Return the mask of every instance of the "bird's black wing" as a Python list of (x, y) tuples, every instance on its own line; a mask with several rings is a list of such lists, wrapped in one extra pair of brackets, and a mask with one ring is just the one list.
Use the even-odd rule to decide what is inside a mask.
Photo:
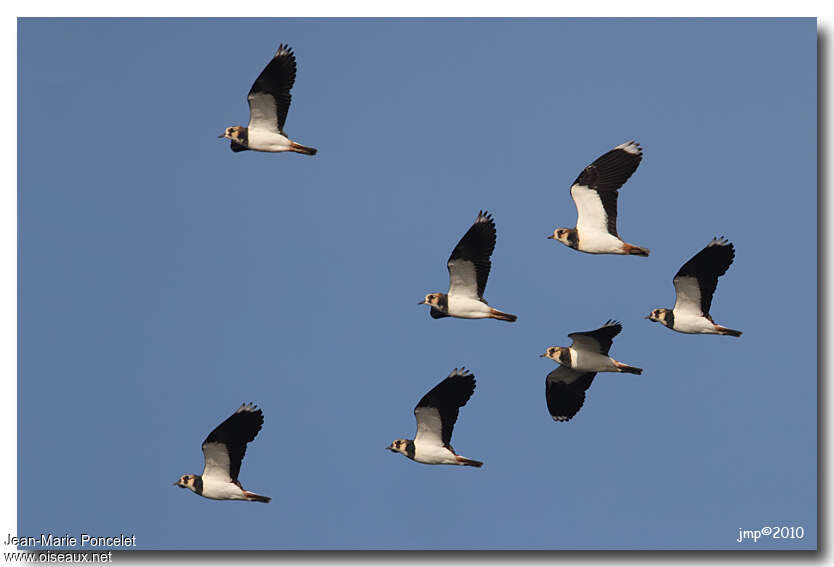
[(556, 369), (547, 375), (546, 382), (546, 398), (548, 410), (554, 420), (561, 422), (568, 421), (577, 414), (583, 405), (585, 398), (585, 392), (590, 386), (596, 373), (579, 371), (565, 367), (561, 365)]
[(572, 347), (583, 350), (587, 350), (607, 355), (613, 342), (613, 338), (621, 332), (623, 326), (617, 321), (609, 320), (601, 327), (593, 331), (583, 332), (575, 332), (567, 335), (574, 340)]
[(278, 130), (282, 132), (291, 101), (290, 91), (295, 81), (297, 67), (294, 53), (289, 46), (281, 44), (273, 58), (262, 71), (252, 86), (247, 97), (250, 108), (250, 127), (255, 126), (260, 129)]
[(570, 192), (577, 208), (577, 227), (579, 231), (606, 231), (616, 237), (617, 206), (618, 190), (636, 170), (642, 159), (642, 149), (636, 142), (632, 141), (620, 145), (602, 155), (584, 169), (571, 186)]
[(253, 440), (262, 427), (264, 420), (262, 410), (251, 404), (243, 404), (238, 410), (213, 430), (204, 441), (202, 445), (206, 463), (203, 475), (222, 477), (224, 473), (233, 481), (237, 481), (242, 461), (246, 451), (246, 445)]
[(474, 392), (475, 386), (474, 375), (462, 368), (453, 370), (447, 378), (442, 381), (421, 398), (414, 410), (417, 421), (417, 431), (415, 442), (419, 440), (446, 446), (450, 445), (451, 436), (459, 413), (459, 408), (465, 405)]
[(677, 294), (675, 310), (686, 310), (686, 306), (698, 305), (704, 317), (708, 315), (719, 277), (726, 273), (734, 258), (734, 246), (721, 236), (714, 239), (704, 248), (683, 265), (673, 279)]
[(496, 227), (492, 217), (487, 211), (481, 211), (473, 224), (460, 240), (452, 252), (447, 262), (450, 279), (449, 294), (466, 296), (474, 298), (482, 299), (491, 267), (491, 262), (490, 258), (494, 250), (496, 242)]

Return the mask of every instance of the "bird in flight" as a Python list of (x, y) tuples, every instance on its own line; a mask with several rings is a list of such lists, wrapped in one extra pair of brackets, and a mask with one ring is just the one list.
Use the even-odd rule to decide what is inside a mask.
[(630, 177), (638, 167), (642, 159), (642, 149), (638, 143), (629, 141), (614, 148), (601, 156), (581, 172), (569, 189), (577, 210), (578, 216), (575, 228), (558, 228), (547, 238), (556, 240), (575, 250), (593, 254), (612, 254), (649, 256), (649, 249), (626, 243), (619, 237), (616, 226), (618, 190)]
[(218, 500), (242, 500), (268, 503), (272, 499), (243, 489), (238, 479), (241, 463), (246, 451), (246, 444), (254, 440), (264, 421), (262, 410), (251, 404), (243, 404), (228, 418), (211, 432), (202, 444), (205, 463), (202, 475), (186, 474), (173, 484), (188, 489), (203, 497)]
[(741, 331), (733, 330), (715, 323), (709, 313), (713, 296), (720, 276), (724, 275), (734, 260), (734, 246), (722, 237), (715, 238), (703, 249), (684, 264), (674, 276), (673, 281), (676, 293), (676, 301), (673, 309), (661, 308), (654, 309), (646, 318), (658, 322), (671, 329), (685, 334), (714, 334), (738, 337), (742, 335)]
[(466, 458), (457, 454), (450, 444), (453, 428), (458, 417), (459, 409), (465, 405), (475, 390), (475, 376), (464, 368), (456, 368), (442, 381), (428, 392), (418, 403), (414, 410), (417, 423), (417, 432), (414, 439), (396, 439), (385, 449), (400, 453), (417, 462), (436, 465), (440, 464), (481, 467), (483, 462)]
[(496, 227), (491, 215), (485, 211), (480, 211), (475, 221), (453, 250), (447, 262), (450, 281), (448, 293), (428, 293), (420, 304), (430, 305), (430, 313), (433, 318), (453, 317), (471, 319), (491, 318), (509, 322), (516, 321), (518, 316), (502, 312), (489, 306), (483, 297), (491, 266), (491, 258), (496, 242)]
[(231, 151), (236, 152), (248, 150), (267, 152), (282, 152), (289, 151), (314, 156), (318, 150), (297, 143), (289, 139), (283, 130), (291, 99), (290, 91), (294, 83), (296, 75), (296, 62), (294, 53), (287, 45), (281, 44), (273, 58), (262, 71), (252, 86), (247, 97), (250, 110), (250, 118), (248, 126), (230, 126), (218, 137), (231, 140)]
[(622, 331), (622, 325), (618, 322), (609, 320), (601, 327), (593, 331), (572, 333), (567, 336), (573, 339), (571, 347), (550, 347), (540, 357), (550, 358), (560, 365), (546, 376), (546, 400), (548, 409), (553, 419), (560, 422), (568, 421), (573, 418), (583, 405), (586, 391), (590, 386), (597, 372), (623, 372), (641, 375), (642, 369), (623, 364), (608, 356), (614, 337)]

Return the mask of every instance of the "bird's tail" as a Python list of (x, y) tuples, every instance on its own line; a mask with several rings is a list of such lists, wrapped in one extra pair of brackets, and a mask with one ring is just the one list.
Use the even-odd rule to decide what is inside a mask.
[(735, 337), (740, 337), (743, 333), (740, 331), (731, 329), (721, 326), (715, 326), (721, 335), (727, 335)]
[(290, 150), (294, 152), (303, 154), (308, 155), (316, 155), (317, 149), (315, 148), (304, 146), (295, 142), (290, 141)]
[(457, 455), (456, 454), (456, 459), (461, 465), (465, 466), (482, 467), (484, 463), (480, 461), (470, 459)]
[(628, 373), (640, 375), (643, 371), (643, 369), (636, 367), (631, 366), (615, 361), (615, 365), (618, 371)]
[(264, 496), (248, 491), (244, 490), (244, 494), (249, 501), (253, 501), (267, 503), (271, 501), (271, 497)]
[(627, 254), (632, 255), (636, 255), (640, 256), (645, 257), (649, 256), (649, 249), (640, 247), (626, 243), (624, 243), (624, 247)]
[(496, 319), (509, 322), (513, 322), (517, 320), (517, 316), (511, 314), (505, 313), (491, 307), (490, 317)]

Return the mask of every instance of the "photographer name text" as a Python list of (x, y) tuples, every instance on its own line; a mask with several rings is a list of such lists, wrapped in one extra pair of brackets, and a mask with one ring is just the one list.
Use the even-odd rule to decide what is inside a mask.
[(70, 547), (116, 547), (123, 548), (136, 547), (136, 535), (120, 534), (116, 536), (98, 536), (82, 533), (78, 537), (67, 534), (59, 535), (51, 533), (42, 533), (37, 536), (15, 536), (8, 533), (4, 545), (47, 548)]

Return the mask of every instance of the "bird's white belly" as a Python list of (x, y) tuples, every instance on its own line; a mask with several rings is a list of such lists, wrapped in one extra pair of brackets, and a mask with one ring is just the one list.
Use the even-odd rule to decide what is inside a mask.
[(419, 445), (415, 444), (414, 460), (421, 463), (428, 464), (459, 464), (455, 458), (453, 453), (444, 447), (435, 445)]
[(571, 359), (574, 369), (592, 372), (606, 372), (617, 371), (615, 365), (608, 356), (593, 352), (581, 351), (571, 349)]
[(281, 134), (273, 131), (253, 129), (248, 129), (248, 147), (253, 150), (272, 152), (288, 151), (291, 144), (289, 139)]
[(239, 500), (245, 499), (242, 489), (233, 483), (225, 482), (213, 482), (204, 478), (202, 496), (213, 499), (228, 500), (228, 499)]
[(487, 318), (491, 312), (491, 308), (480, 300), (464, 296), (448, 295), (448, 311), (449, 315), (462, 318)]
[(579, 250), (590, 253), (623, 253), (622, 242), (620, 239), (606, 232), (592, 231), (583, 231), (579, 230)]
[(717, 334), (713, 323), (703, 316), (684, 313), (683, 314), (673, 311), (674, 321), (674, 330), (684, 333), (700, 333)]

